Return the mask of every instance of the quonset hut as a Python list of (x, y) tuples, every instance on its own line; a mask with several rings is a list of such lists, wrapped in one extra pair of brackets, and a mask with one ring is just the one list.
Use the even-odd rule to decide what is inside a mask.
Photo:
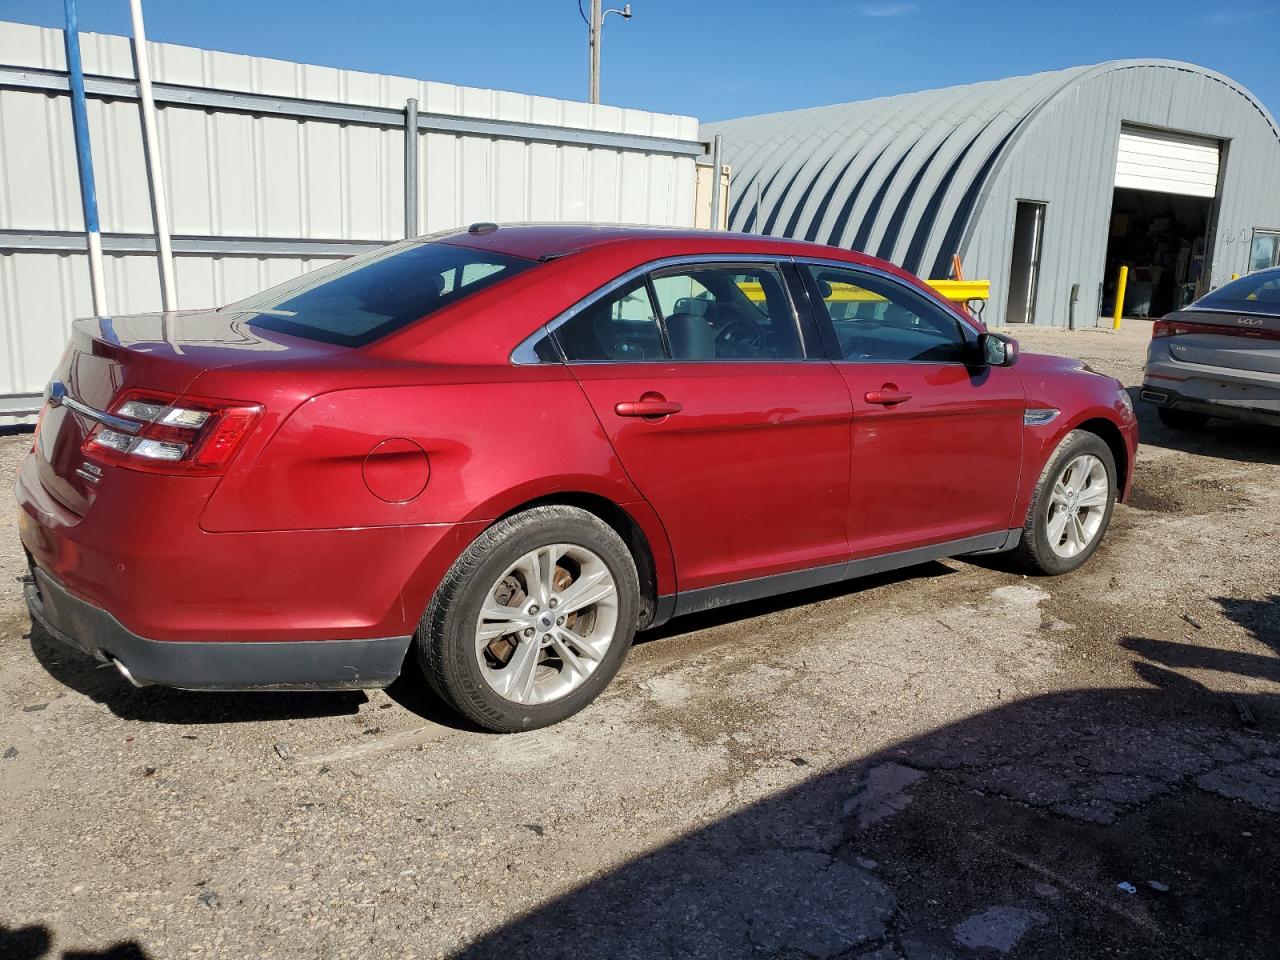
[(1280, 134), (1271, 113), (1247, 90), (1226, 76), (1186, 63), (1158, 60), (1125, 60), (976, 84), (718, 122), (703, 127), (704, 135), (722, 135), (725, 161), (733, 166), (729, 229), (803, 239), (866, 251), (930, 278), (950, 277), (953, 254), (959, 254), (966, 276), (992, 280), (987, 322), (1065, 325), (1073, 308), (1078, 323), (1092, 326), (1100, 312), (1110, 311), (1120, 265), (1131, 267), (1125, 313), (1158, 317), (1237, 274), (1280, 262)]

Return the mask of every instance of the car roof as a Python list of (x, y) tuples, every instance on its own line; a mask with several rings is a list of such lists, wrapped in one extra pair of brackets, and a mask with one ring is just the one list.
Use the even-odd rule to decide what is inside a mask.
[(470, 228), (436, 238), (445, 242), (491, 250), (525, 258), (548, 260), (605, 246), (634, 243), (643, 244), (665, 241), (678, 241), (686, 250), (692, 246), (705, 248), (704, 252), (758, 253), (775, 255), (829, 257), (834, 254), (840, 259), (879, 266), (881, 262), (876, 258), (854, 251), (801, 241), (749, 234), (704, 230), (622, 225), (568, 224), (474, 224)]

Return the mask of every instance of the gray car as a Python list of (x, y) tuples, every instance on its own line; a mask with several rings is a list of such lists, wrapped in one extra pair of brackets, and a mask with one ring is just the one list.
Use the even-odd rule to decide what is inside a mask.
[(1271, 268), (1234, 280), (1179, 311), (1173, 312), (1154, 324), (1140, 399), (1156, 405), (1159, 418), (1172, 428), (1191, 429), (1203, 426), (1212, 417), (1280, 425), (1280, 268)]

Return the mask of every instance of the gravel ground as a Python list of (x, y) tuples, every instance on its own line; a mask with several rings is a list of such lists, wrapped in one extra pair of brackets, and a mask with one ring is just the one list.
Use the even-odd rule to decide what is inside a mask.
[[(14, 578), (21, 568), (9, 486), (30, 435), (0, 436), (0, 957), (704, 957), (855, 958), (1274, 957), (1280, 923), (1280, 611), (1275, 534), (1280, 516), (1280, 431), (1216, 424), (1198, 436), (1175, 435), (1145, 412), (1134, 504), (1118, 508), (1106, 546), (1082, 571), (1062, 579), (1025, 579), (994, 561), (935, 563), (888, 576), (687, 618), (642, 638), (612, 688), (584, 714), (552, 729), (507, 738), (470, 731), (443, 714), (412, 675), (384, 693), (217, 695), (134, 688), (30, 627)], [(1122, 333), (1019, 330), (1026, 348), (1076, 355), (1132, 385), (1139, 382), (1147, 326), (1136, 322)]]

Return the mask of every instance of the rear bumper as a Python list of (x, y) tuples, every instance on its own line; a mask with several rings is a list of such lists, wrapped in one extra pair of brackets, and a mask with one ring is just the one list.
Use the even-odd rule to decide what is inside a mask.
[(138, 474), (109, 476), (85, 516), (71, 514), (43, 488), (31, 454), (20, 464), (15, 491), (20, 539), (39, 570), (76, 597), (106, 611), (131, 634), (165, 643), (232, 644), (308, 643), (315, 641), (375, 640), (412, 634), (442, 575), (485, 524), (470, 523), (210, 534), (196, 522), (205, 498), (183, 480)]
[(1161, 383), (1144, 382), (1139, 394), (1141, 401), (1160, 407), (1187, 411), (1225, 419), (1276, 426), (1280, 426), (1280, 414), (1273, 410), (1256, 408), (1235, 402), (1224, 402), (1186, 395)]
[(332, 690), (385, 687), (398, 676), (412, 636), (373, 639), (270, 642), (182, 642), (149, 640), (128, 630), (110, 612), (76, 596), (43, 571), (33, 565), (32, 578), (23, 588), (31, 618), (58, 640), (104, 662), (114, 662), (130, 680), (139, 685), (154, 684), (193, 690), (243, 691), (248, 690)]

